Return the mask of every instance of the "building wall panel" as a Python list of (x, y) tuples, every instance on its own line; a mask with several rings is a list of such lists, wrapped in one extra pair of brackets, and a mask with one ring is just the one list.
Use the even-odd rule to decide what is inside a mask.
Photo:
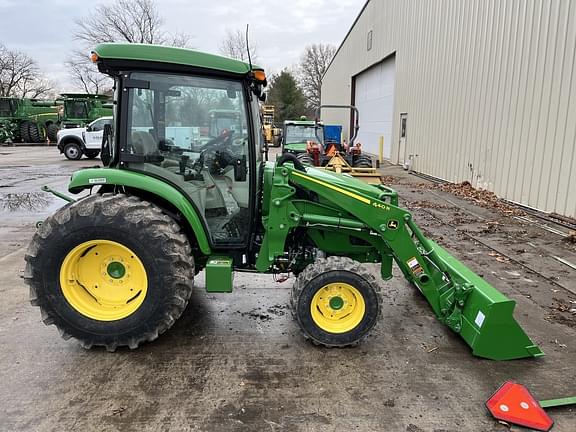
[[(323, 80), (322, 103), (351, 103), (352, 77), (390, 56), (395, 55), (395, 88), (390, 161), (398, 162), (400, 112), (408, 112), (407, 154), (415, 155), (414, 170), (454, 182), (468, 180), (475, 186), (491, 190), (501, 197), (543, 210), (576, 217), (576, 63), (576, 2), (559, 0), (445, 0), (429, 1), (407, 0), (370, 0), (343, 43)], [(349, 124), (348, 116), (342, 112), (325, 112), (324, 119), (330, 123)], [(372, 49), (367, 50), (367, 34), (372, 31)], [(369, 148), (377, 148), (377, 143), (364, 143)]]

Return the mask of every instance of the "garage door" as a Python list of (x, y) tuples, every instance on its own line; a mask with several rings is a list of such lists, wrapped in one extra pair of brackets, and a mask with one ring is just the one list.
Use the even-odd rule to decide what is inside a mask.
[(359, 131), (357, 141), (361, 143), (365, 151), (374, 154), (379, 154), (379, 137), (384, 136), (384, 157), (389, 159), (391, 155), (392, 124), (394, 100), (395, 66), (395, 60), (393, 56), (387, 59), (356, 76), (355, 81), (354, 103), (359, 111)]

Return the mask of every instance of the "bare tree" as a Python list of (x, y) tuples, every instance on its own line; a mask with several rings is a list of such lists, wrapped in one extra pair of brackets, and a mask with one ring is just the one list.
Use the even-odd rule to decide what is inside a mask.
[(95, 10), (86, 17), (75, 20), (77, 28), (74, 34), (74, 38), (82, 42), (85, 51), (74, 50), (67, 59), (65, 63), (74, 82), (88, 93), (98, 93), (109, 89), (110, 80), (98, 72), (88, 58), (89, 51), (97, 44), (107, 42), (118, 42), (156, 44), (184, 47), (189, 46), (190, 36), (183, 33), (169, 33), (163, 29), (163, 20), (159, 13), (154, 0), (118, 0), (110, 4), (96, 6)]
[(153, 0), (119, 0), (111, 4), (97, 6), (94, 12), (88, 16), (75, 21), (78, 29), (73, 36), (88, 45), (93, 45), (104, 42), (120, 42), (187, 46), (189, 42), (189, 36), (182, 34), (170, 34), (162, 29), (163, 21)]
[(35, 60), (24, 53), (19, 51), (11, 50), (0, 44), (0, 96), (23, 97), (37, 98), (46, 95), (52, 91), (53, 86), (41, 73)]
[[(248, 54), (245, 31), (238, 29), (234, 31), (228, 29), (224, 38), (219, 45), (219, 51), (222, 55), (242, 61), (248, 62)], [(252, 63), (257, 63), (257, 45), (250, 43), (250, 55)]]
[(75, 50), (70, 55), (65, 62), (69, 74), (72, 78), (74, 84), (81, 88), (83, 88), (86, 93), (91, 93), (98, 94), (103, 93), (111, 88), (111, 80), (105, 75), (100, 73), (85, 53), (80, 50)]
[(335, 47), (331, 45), (319, 44), (314, 44), (307, 47), (301, 57), (299, 69), (299, 79), (301, 87), (308, 101), (311, 108), (315, 109), (320, 106), (321, 94), (322, 78), (328, 67), (336, 51)]

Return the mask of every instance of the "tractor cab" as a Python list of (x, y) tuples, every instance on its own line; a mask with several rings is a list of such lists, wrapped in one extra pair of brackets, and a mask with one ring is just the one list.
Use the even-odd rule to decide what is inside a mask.
[(322, 147), (324, 144), (324, 137), (323, 124), (320, 122), (316, 122), (308, 120), (285, 120), (282, 137), (282, 152), (296, 154), (307, 153), (311, 146), (318, 147)]
[(105, 116), (110, 116), (112, 113), (112, 106), (107, 103), (110, 99), (108, 95), (73, 93), (60, 94), (60, 98), (56, 101), (61, 105), (60, 115), (63, 126), (67, 128), (82, 127), (86, 124), (98, 118)]
[[(103, 156), (110, 166), (139, 173), (158, 179), (183, 194), (192, 205), (209, 237), (210, 244), (214, 248), (246, 250), (249, 243), (252, 224), (257, 206), (256, 180), (262, 157), (262, 140), (257, 93), (264, 82), (263, 71), (260, 84), (254, 81), (254, 73), (246, 63), (189, 50), (152, 46), (106, 44), (98, 47), (95, 51), (99, 68), (115, 78), (117, 108), (122, 114), (117, 119), (113, 137), (110, 129), (108, 154)], [(137, 60), (139, 55), (147, 61)], [(212, 72), (211, 67), (221, 69)]]

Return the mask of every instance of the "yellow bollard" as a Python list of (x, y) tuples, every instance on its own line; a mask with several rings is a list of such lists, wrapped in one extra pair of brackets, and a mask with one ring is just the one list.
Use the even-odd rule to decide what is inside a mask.
[(384, 140), (384, 139), (383, 135), (382, 137), (381, 135), (379, 138), (379, 162), (382, 163), (383, 161)]

